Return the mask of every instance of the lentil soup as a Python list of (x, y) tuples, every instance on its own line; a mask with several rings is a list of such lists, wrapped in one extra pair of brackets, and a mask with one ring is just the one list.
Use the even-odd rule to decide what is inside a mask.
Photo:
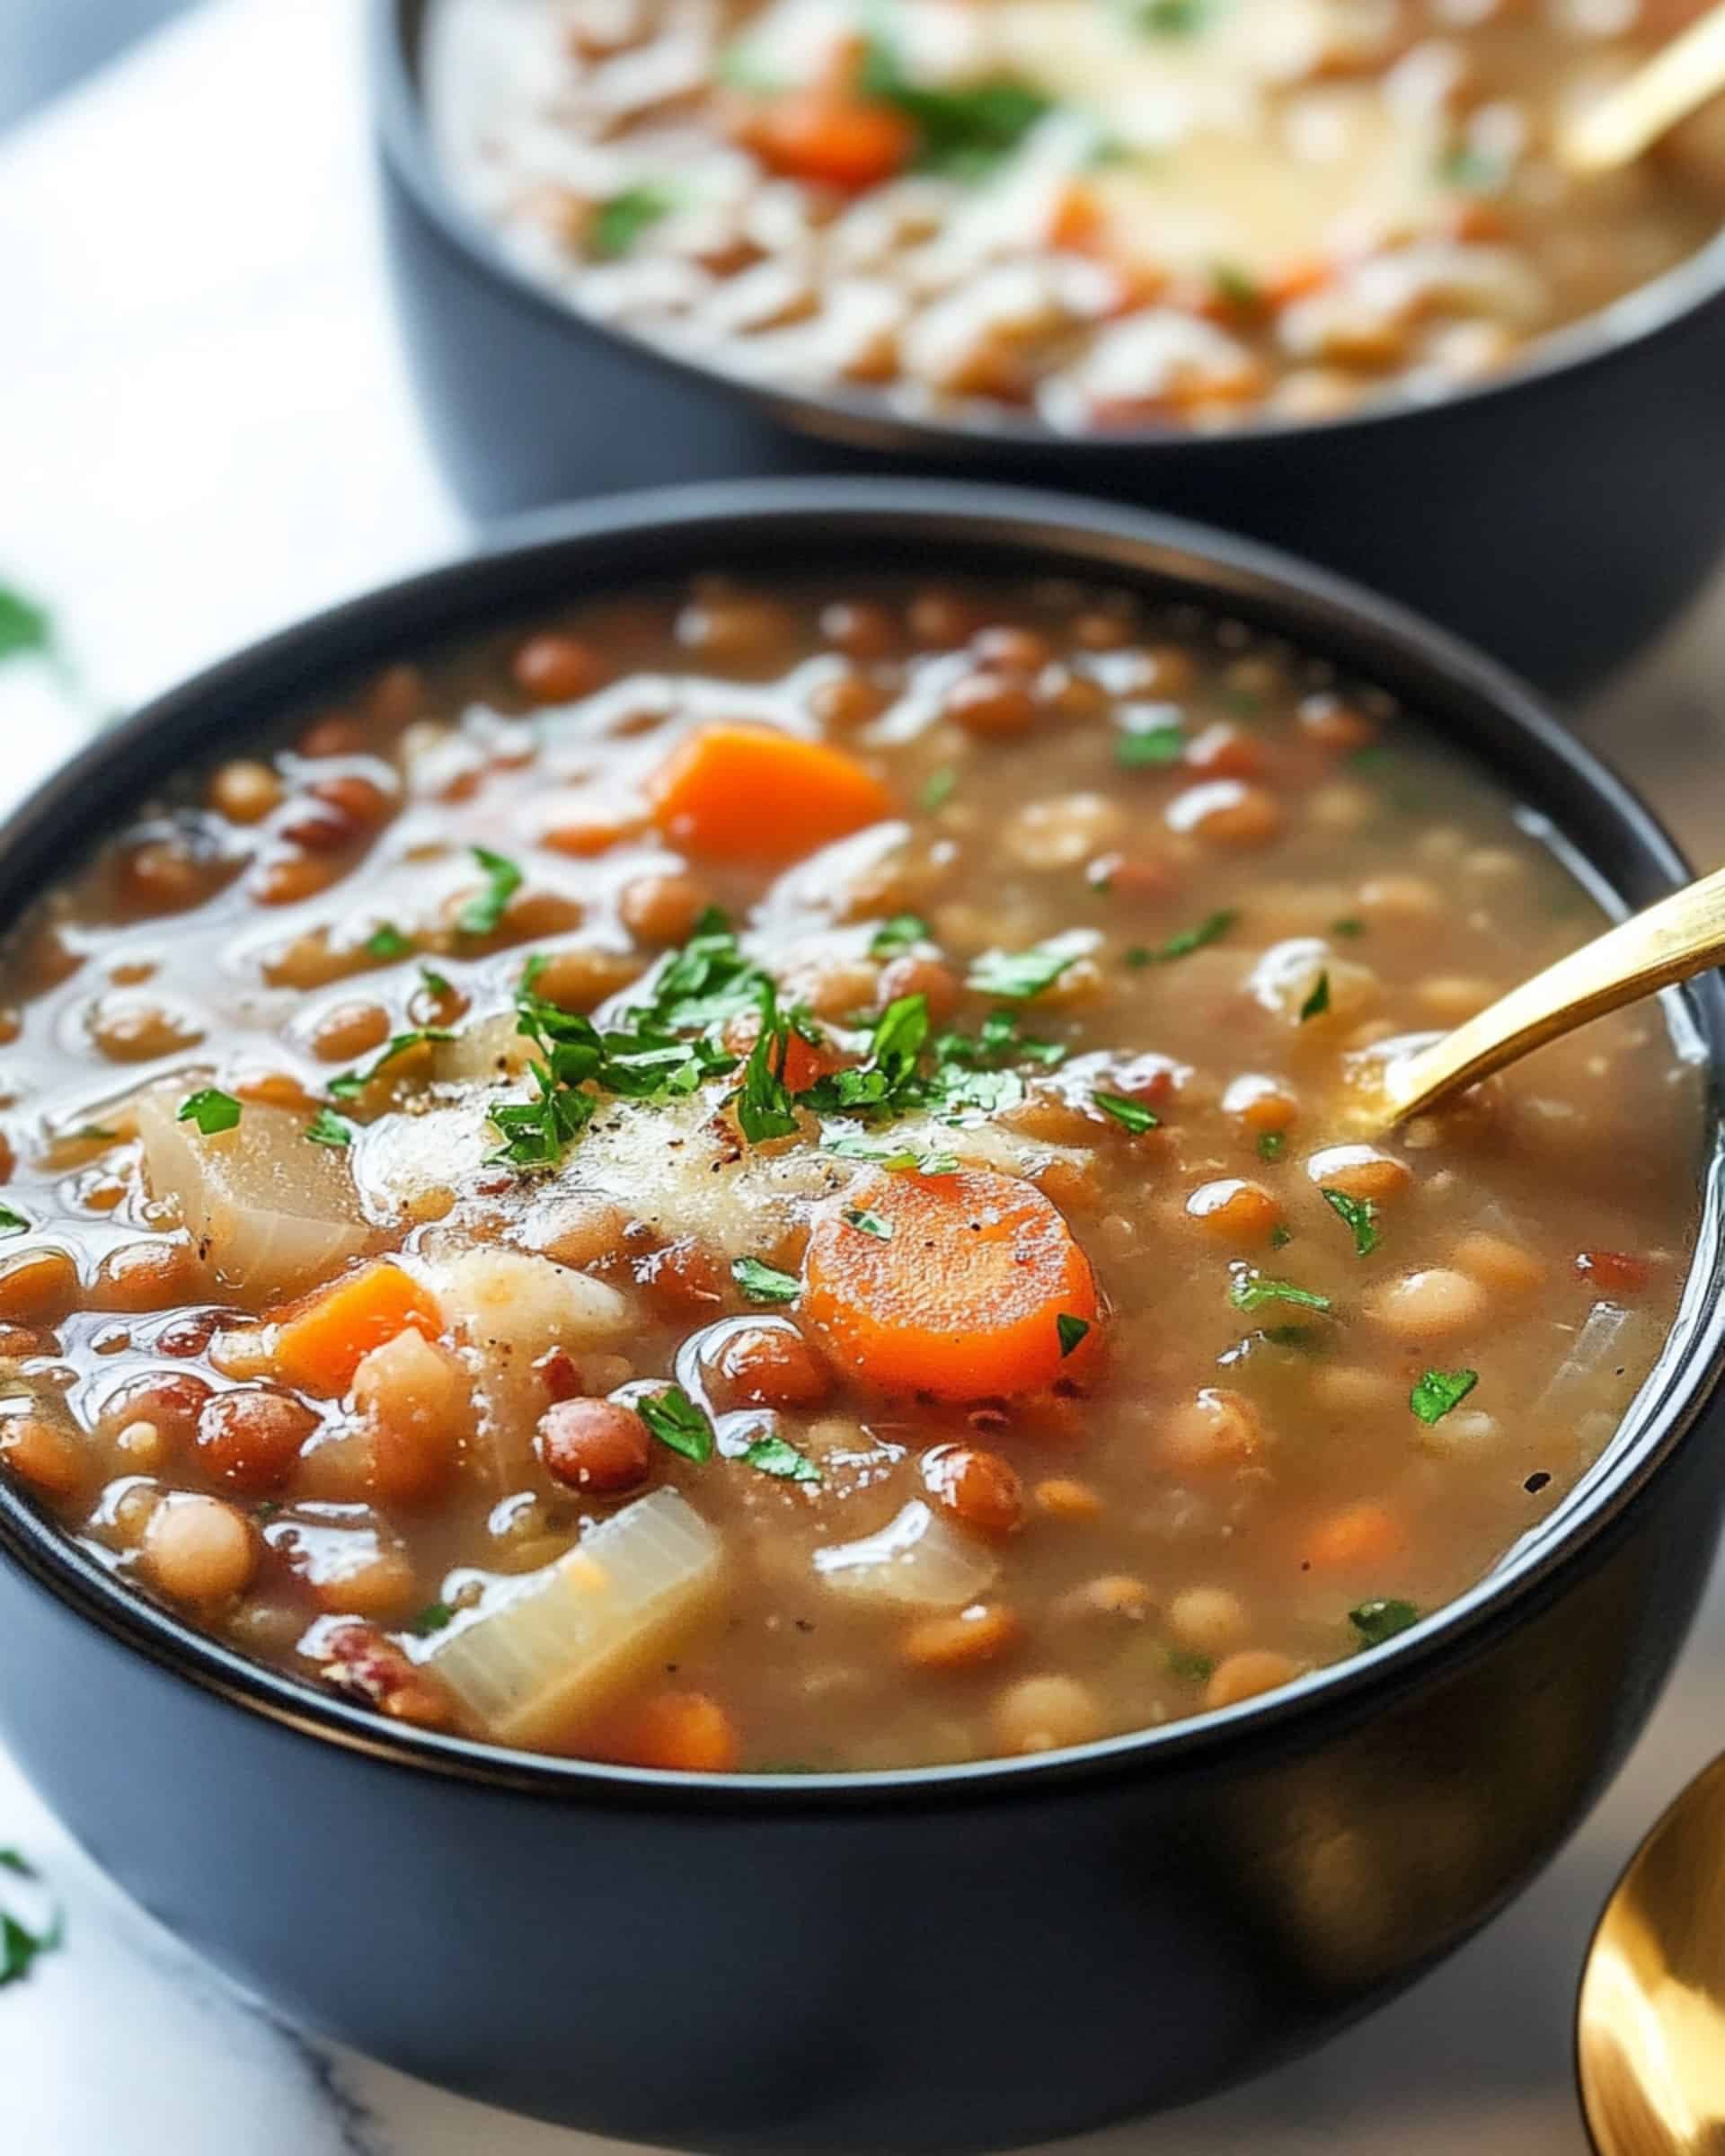
[(1045, 1750), (1233, 1703), (1382, 1642), (1478, 1578), (1597, 1459), (1655, 1356), (1676, 1307), (1695, 1218), (1701, 1082), (1651, 1005), (1603, 1022), (1386, 1141), (1370, 1134), (1371, 1074), (1398, 1039), (1452, 1023), (1598, 928), (1597, 907), (1505, 795), (1380, 694), (1243, 627), (1064, 582), (762, 588), (702, 579), (685, 591), (589, 601), (558, 619), (386, 670), (148, 807), (15, 932), (1, 968), (7, 1036), (0, 1464), (119, 1577), (251, 1654), (406, 1722), (575, 1755), (690, 1770), (875, 1769)]
[(1630, 170), (1581, 179), (1566, 172), (1552, 146), (1555, 128), (1700, 13), (1699, 0), (442, 0), (429, 16), (424, 76), (432, 130), (454, 189), (527, 271), (585, 313), (721, 369), (781, 387), (862, 393), (916, 417), (1028, 413), (1065, 435), (1170, 425), (1221, 429), (1265, 415), (1296, 424), (1341, 415), (1392, 387), (1438, 394), (1499, 372), (1548, 332), (1603, 308), (1689, 257), (1718, 232), (1725, 205), (1725, 118), (1705, 113)]

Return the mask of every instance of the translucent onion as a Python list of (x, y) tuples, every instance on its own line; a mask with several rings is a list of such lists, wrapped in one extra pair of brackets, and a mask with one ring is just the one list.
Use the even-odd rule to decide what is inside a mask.
[(713, 1530), (678, 1494), (668, 1488), (638, 1500), (592, 1529), (571, 1551), (520, 1582), (505, 1601), (439, 1636), (428, 1659), (493, 1739), (527, 1745), (553, 1740), (584, 1712), (659, 1659), (714, 1596), (721, 1573), (721, 1543)]
[(920, 1499), (905, 1505), (886, 1526), (869, 1537), (817, 1549), (813, 1562), (824, 1584), (837, 1593), (889, 1604), (936, 1609), (960, 1608), (982, 1596), (998, 1575), (998, 1561), (990, 1550), (956, 1527)]
[(295, 1294), (320, 1280), (366, 1248), (370, 1239), (343, 1151), (305, 1141), (306, 1113), (248, 1102), (235, 1127), (207, 1137), (176, 1114), (192, 1085), (178, 1080), (148, 1089), (137, 1099), (137, 1117), (151, 1196), (172, 1201), (220, 1282), (243, 1298), (264, 1303)]
[(1651, 1356), (1650, 1322), (1644, 1313), (1632, 1312), (1607, 1301), (1596, 1302), (1561, 1362), (1534, 1404), (1533, 1413), (1596, 1446), (1607, 1439), (1624, 1405), (1625, 1389), (1616, 1372), (1643, 1368)]

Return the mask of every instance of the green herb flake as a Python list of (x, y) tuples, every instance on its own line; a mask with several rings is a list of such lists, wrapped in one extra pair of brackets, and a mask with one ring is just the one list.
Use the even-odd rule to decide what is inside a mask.
[(789, 1051), (791, 1029), (788, 1020), (778, 1013), (775, 993), (769, 982), (762, 984), (759, 1029), (744, 1065), (741, 1084), (733, 1098), (739, 1128), (751, 1145), (797, 1134), (800, 1127), (783, 1074)]
[(422, 1043), (448, 1042), (456, 1037), (447, 1028), (415, 1029), (392, 1037), (370, 1065), (363, 1070), (349, 1070), (331, 1080), (326, 1089), (332, 1098), (342, 1100), (356, 1098), (396, 1058)]
[(842, 1213), (842, 1218), (858, 1231), (881, 1241), (891, 1240), (892, 1226), (871, 1211), (859, 1207), (845, 1207)]
[(1130, 12), (1133, 26), (1145, 34), (1167, 37), (1190, 37), (1205, 27), (1214, 0), (1139, 0)]
[(731, 1267), (732, 1277), (744, 1295), (752, 1302), (765, 1304), (787, 1304), (795, 1301), (801, 1291), (801, 1282), (797, 1277), (751, 1256), (744, 1256), (734, 1260)]
[(1197, 1684), (1207, 1682), (1214, 1672), (1215, 1662), (1213, 1657), (1181, 1648), (1171, 1648), (1167, 1654), (1167, 1666), (1170, 1674), (1181, 1682)]
[(1187, 738), (1179, 725), (1165, 724), (1119, 732), (1115, 738), (1115, 762), (1126, 769), (1177, 764), (1182, 758)]
[(1322, 1186), (1320, 1195), (1352, 1231), (1356, 1254), (1362, 1258), (1370, 1254), (1376, 1247), (1379, 1240), (1375, 1206), (1368, 1201), (1358, 1199), (1335, 1188)]
[[(9, 1911), (0, 1910), (0, 1988), (28, 1976), (38, 1958), (58, 1949), (64, 1944), (64, 1922), (58, 1908), (51, 1906), (45, 1929), (37, 1933)], [(36, 1868), (15, 1849), (0, 1849), (0, 1869), (33, 1886), (40, 1884)]]
[(481, 937), (491, 935), (499, 926), (509, 904), (524, 881), (520, 868), (509, 859), (482, 846), (475, 845), (471, 849), (474, 859), (487, 877), (486, 888), (467, 899), (457, 912), (456, 924), (463, 933)]
[(410, 1629), (419, 1637), (430, 1637), (444, 1630), (453, 1621), (456, 1612), (450, 1605), (439, 1601), (435, 1601), (424, 1606), (412, 1619)]
[(393, 923), (386, 922), (380, 924), (366, 941), (364, 948), (367, 955), (381, 961), (393, 961), (410, 955), (413, 948), (412, 941)]
[(924, 783), (918, 794), (918, 805), (926, 813), (934, 814), (951, 799), (958, 785), (958, 773), (950, 766), (934, 771)]
[(0, 1203), (0, 1236), (7, 1237), (28, 1231), (31, 1224), (27, 1217), (7, 1204)]
[(305, 1129), (303, 1135), (310, 1143), (336, 1149), (346, 1148), (351, 1142), (353, 1133), (351, 1126), (328, 1108), (322, 1108)]
[(1293, 1283), (1254, 1274), (1243, 1274), (1234, 1278), (1228, 1295), (1234, 1307), (1249, 1313), (1270, 1303), (1284, 1303), (1326, 1312), (1332, 1308), (1331, 1298), (1315, 1291), (1307, 1290)]
[(52, 620), (48, 611), (14, 588), (0, 584), (0, 661), (26, 656), (52, 654), (55, 640)]
[(440, 1000), (450, 998), (455, 992), (449, 980), (440, 973), (427, 966), (421, 966), (420, 969), (420, 981), (426, 991), (433, 996)]
[(1262, 288), (1250, 272), (1235, 263), (1220, 261), (1213, 265), (1210, 273), (1212, 288), (1219, 300), (1231, 308), (1243, 312), (1256, 311), (1262, 304)]
[(774, 1436), (756, 1440), (741, 1455), (744, 1463), (772, 1477), (797, 1482), (818, 1484), (822, 1479), (820, 1471), (813, 1461), (783, 1438)]
[(237, 1127), (242, 1117), (242, 1102), (232, 1095), (218, 1089), (207, 1087), (193, 1092), (183, 1100), (177, 1111), (176, 1120), (193, 1123), (203, 1136), (208, 1137)]
[(966, 985), (978, 992), (1016, 1002), (1029, 1001), (1046, 991), (1077, 960), (1077, 952), (1059, 952), (1038, 946), (1021, 952), (986, 951), (974, 960)]
[(1270, 1249), (1280, 1249), (1286, 1247), (1293, 1240), (1291, 1231), (1280, 1221), (1273, 1224), (1269, 1232), (1269, 1241)]
[(1004, 75), (951, 89), (924, 86), (911, 80), (894, 45), (877, 33), (866, 44), (857, 84), (863, 95), (893, 106), (913, 123), (918, 139), (915, 163), (920, 169), (966, 181), (979, 180), (1018, 146), (1031, 128), (1053, 109), (1053, 100), (1029, 84)]
[(615, 260), (628, 254), (643, 234), (668, 215), (677, 204), (674, 193), (664, 186), (645, 181), (623, 190), (600, 204), (587, 234), (590, 252), (601, 260)]
[(1411, 1392), (1410, 1405), (1414, 1414), (1426, 1425), (1435, 1424), (1453, 1410), (1477, 1386), (1479, 1374), (1472, 1370), (1446, 1372), (1427, 1368)]
[(1257, 1137), (1255, 1149), (1259, 1158), (1267, 1162), (1274, 1162), (1283, 1159), (1287, 1150), (1287, 1138), (1284, 1133), (1278, 1131), (1263, 1131)]
[(1402, 1599), (1375, 1599), (1361, 1604), (1349, 1612), (1349, 1621), (1359, 1637), (1363, 1648), (1374, 1648), (1408, 1629), (1419, 1621), (1420, 1613), (1414, 1604)]
[(1328, 971), (1321, 971), (1314, 985), (1302, 1004), (1298, 1013), (1298, 1022), (1304, 1024), (1327, 1012), (1331, 1003), (1330, 976)]
[(869, 954), (875, 959), (889, 959), (901, 955), (914, 945), (929, 938), (929, 924), (916, 914), (901, 913), (890, 917), (876, 931), (869, 945)]
[(1134, 1135), (1141, 1135), (1159, 1126), (1159, 1118), (1139, 1101), (1114, 1092), (1097, 1091), (1090, 1096), (1096, 1106)]
[(1360, 918), (1349, 916), (1340, 918), (1331, 923), (1330, 932), (1332, 936), (1349, 939), (1356, 939), (1366, 934), (1366, 924)]
[(1238, 916), (1233, 910), (1221, 910), (1212, 914), (1193, 928), (1180, 932), (1149, 952), (1146, 957), (1135, 959), (1128, 954), (1129, 962), (1140, 964), (1150, 962), (1165, 963), (1180, 959), (1221, 939), (1235, 925)]
[(1057, 1330), (1060, 1355), (1063, 1359), (1072, 1354), (1087, 1336), (1091, 1329), (1090, 1322), (1070, 1313), (1061, 1312), (1057, 1315)]
[(698, 1464), (712, 1458), (715, 1444), (714, 1433), (708, 1417), (691, 1401), (680, 1386), (673, 1384), (654, 1394), (645, 1395), (633, 1404), (653, 1436), (670, 1450)]
[(1271, 1345), (1286, 1348), (1306, 1351), (1319, 1345), (1322, 1338), (1317, 1330), (1310, 1326), (1298, 1324), (1282, 1324), (1262, 1328), (1260, 1337)]

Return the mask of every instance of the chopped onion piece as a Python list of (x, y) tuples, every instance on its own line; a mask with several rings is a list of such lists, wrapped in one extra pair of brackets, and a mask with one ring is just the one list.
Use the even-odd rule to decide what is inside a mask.
[(920, 1499), (906, 1504), (889, 1524), (871, 1536), (817, 1549), (813, 1562), (825, 1585), (837, 1592), (882, 1603), (927, 1608), (960, 1608), (978, 1598), (993, 1583), (999, 1569), (995, 1556), (983, 1545), (956, 1528)]
[[(1535, 1402), (1534, 1414), (1558, 1423), (1571, 1422), (1590, 1410), (1600, 1414), (1600, 1396), (1611, 1397), (1610, 1377), (1619, 1369), (1639, 1368), (1645, 1364), (1649, 1344), (1641, 1337), (1649, 1328), (1645, 1316), (1604, 1300), (1594, 1304), (1565, 1357)], [(1615, 1422), (1616, 1414), (1606, 1416), (1607, 1424)]]
[(182, 1221), (222, 1284), (242, 1296), (266, 1303), (301, 1292), (364, 1250), (370, 1241), (343, 1150), (305, 1142), (307, 1114), (248, 1101), (234, 1128), (208, 1136), (177, 1118), (179, 1106), (194, 1086), (181, 1079), (148, 1089), (137, 1099), (137, 1117), (151, 1196), (177, 1201)]
[(635, 1502), (598, 1525), (553, 1564), (523, 1580), (505, 1601), (440, 1635), (428, 1659), (494, 1740), (525, 1745), (549, 1741), (566, 1730), (571, 1720), (656, 1660), (713, 1594), (721, 1570), (721, 1544), (712, 1528), (675, 1490), (662, 1489)]

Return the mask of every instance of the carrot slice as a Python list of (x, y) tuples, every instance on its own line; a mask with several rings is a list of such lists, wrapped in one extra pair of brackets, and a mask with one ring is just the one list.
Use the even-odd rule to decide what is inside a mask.
[(432, 1337), (440, 1330), (437, 1310), (427, 1294), (405, 1269), (382, 1260), (344, 1275), (280, 1314), (275, 1350), (276, 1369), (291, 1385), (322, 1397), (334, 1398), (346, 1392), (364, 1355), (411, 1326)]
[(1342, 1508), (1320, 1523), (1306, 1541), (1304, 1555), (1314, 1569), (1362, 1572), (1380, 1568), (1392, 1563), (1404, 1552), (1408, 1542), (1400, 1520), (1388, 1507), (1376, 1502), (1362, 1501)]
[(785, 862), (890, 815), (893, 804), (886, 788), (861, 763), (833, 747), (760, 727), (721, 723), (696, 729), (670, 754), (648, 782), (655, 821), (668, 836), (694, 852), (719, 860)]
[(593, 1743), (594, 1755), (623, 1763), (684, 1772), (725, 1772), (736, 1770), (741, 1755), (740, 1737), (727, 1710), (709, 1695), (691, 1691), (669, 1690), (646, 1697), (613, 1718)]
[(1090, 1265), (1057, 1207), (1033, 1185), (1012, 1175), (961, 1170), (938, 1178), (882, 1172), (861, 1179), (817, 1221), (805, 1254), (802, 1312), (838, 1367), (879, 1388), (920, 1390), (951, 1400), (1018, 1393), (1047, 1385), (1067, 1368), (1075, 1327), (1081, 1340), (1098, 1320), (1098, 1299)]
[(740, 130), (745, 142), (774, 172), (806, 181), (859, 192), (893, 177), (909, 163), (916, 148), (917, 132), (907, 118), (889, 104), (862, 98), (834, 87), (818, 87), (777, 98), (751, 114)]

